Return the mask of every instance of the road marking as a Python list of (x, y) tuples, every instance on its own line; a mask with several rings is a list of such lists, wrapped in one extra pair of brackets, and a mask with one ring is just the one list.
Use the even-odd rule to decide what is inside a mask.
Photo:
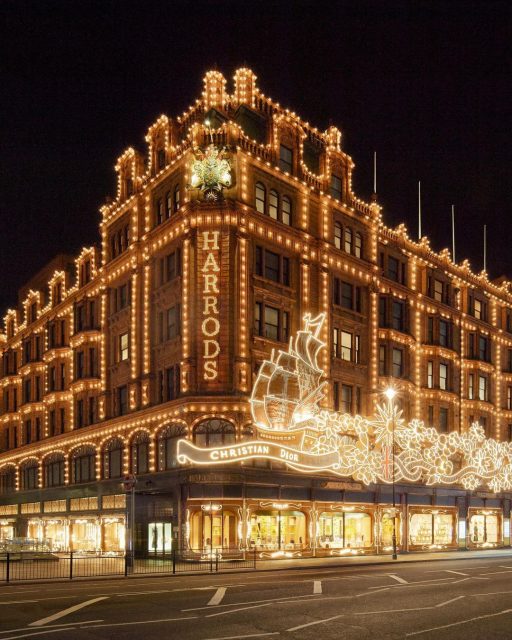
[(226, 592), (226, 587), (219, 587), (208, 603), (207, 607), (208, 606), (215, 606), (220, 604), (224, 597)]
[(458, 575), (464, 576), (468, 576), (469, 574), (463, 572), (452, 570), (443, 570), (446, 572)]
[[(97, 628), (124, 626), (150, 624), (184, 620), (197, 619), (199, 616), (191, 616), (187, 617), (175, 618), (163, 619), (159, 619), (143, 621), (137, 621), (117, 623), (98, 624), (92, 625), (83, 626), (84, 623), (74, 623), (78, 624), (80, 629)], [(5, 640), (10, 640), (8, 639), (2, 639)]]
[(501, 574), (508, 574), (512, 573), (510, 570), (505, 570), (507, 571), (502, 571), (490, 572), (482, 574), (482, 576), (494, 575)]
[(465, 597), (464, 595), (460, 595), (449, 600), (435, 605), (437, 608), (445, 606), (453, 602), (464, 598)]
[(0, 605), (21, 604), (24, 603), (35, 603), (40, 601), (38, 600), (22, 600), (20, 601), (6, 601), (0, 602)]
[(314, 582), (313, 589), (313, 593), (316, 594), (322, 594), (322, 582), (318, 580), (315, 580)]
[(377, 594), (378, 593), (384, 591), (386, 591), (390, 589), (390, 587), (381, 587), (383, 588), (375, 587), (369, 587), (376, 590), (360, 593), (361, 594), (357, 594), (353, 597), (360, 597)]
[(335, 616), (328, 618), (308, 623), (287, 629), (286, 631), (289, 632), (297, 631), (298, 630), (312, 626), (325, 623), (339, 618), (344, 616), (347, 614), (340, 614)]
[(482, 593), (476, 594), (468, 594), (468, 597), (483, 596), (494, 595), (503, 594), (507, 594), (512, 593), (512, 591), (499, 591), (497, 592)]
[(385, 574), (392, 578), (396, 580), (398, 582), (402, 584), (408, 584), (408, 581), (395, 574)]
[(489, 618), (495, 617), (507, 614), (512, 613), (512, 609), (508, 609), (492, 614), (488, 614), (444, 625), (432, 628), (406, 633), (406, 637), (418, 635), (430, 632), (435, 630), (439, 630), (453, 627), (484, 619)]
[[(71, 623), (61, 623), (53, 625), (49, 625), (45, 627), (45, 629), (60, 628), (66, 627), (67, 628), (62, 630), (68, 630), (68, 628), (76, 625), (78, 623), (75, 622)], [(0, 630), (0, 634), (4, 634), (22, 631), (31, 631), (34, 629), (31, 627), (24, 627), (22, 628), (18, 628), (1, 631)], [(85, 621), (79, 624), (88, 624), (92, 623), (103, 622), (103, 620), (99, 619), (97, 620)], [(6, 638), (2, 638), (2, 640), (9, 640)]]
[[(440, 585), (443, 583), (448, 584), (446, 581), (450, 581), (454, 579), (450, 577), (442, 578), (423, 580), (419, 581), (409, 582), (404, 585), (400, 584), (390, 585), (389, 588), (400, 588), (427, 584), (428, 583), (435, 583)], [(379, 589), (382, 585), (380, 586), (373, 586), (367, 588), (369, 589)], [(449, 584), (454, 584), (459, 581), (451, 582)], [(472, 578), (465, 578), (460, 581), (466, 580)]]
[(54, 621), (90, 605), (103, 600), (108, 599), (107, 597), (98, 597), (78, 604), (68, 608), (44, 618), (29, 624), (30, 627), (38, 626), (42, 626)]
[(20, 635), (6, 637), (2, 640), (17, 640), (33, 636), (44, 635), (57, 632), (69, 631), (77, 628), (75, 627), (67, 627), (65, 628), (51, 629), (47, 629), (43, 631), (38, 631)]
[(172, 591), (167, 589), (165, 590), (146, 591), (138, 592), (129, 592), (113, 594), (119, 597), (131, 596), (136, 595), (154, 594), (163, 593), (168, 593)]
[(266, 633), (252, 634), (246, 635), (224, 636), (226, 637), (210, 638), (205, 640), (234, 640), (246, 638), (251, 638), (267, 636), (276, 635), (280, 635), (280, 632), (268, 632)]

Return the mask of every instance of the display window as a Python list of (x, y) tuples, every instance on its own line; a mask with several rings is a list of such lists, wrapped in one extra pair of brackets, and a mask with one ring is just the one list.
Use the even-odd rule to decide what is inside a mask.
[(254, 511), (250, 517), (250, 547), (262, 550), (282, 550), (286, 551), (301, 550), (305, 548), (306, 540), (306, 518), (305, 514), (299, 511), (278, 510), (266, 511)]
[(68, 525), (61, 519), (56, 519), (54, 520), (49, 520), (43, 521), (43, 532), (44, 538), (50, 549), (57, 552), (67, 550), (68, 542)]
[(42, 541), (43, 537), (42, 524), (40, 520), (29, 520), (27, 528), (27, 538), (31, 540)]
[(15, 536), (14, 535), (14, 522), (6, 521), (0, 521), (0, 541), (12, 540)]
[(168, 522), (153, 522), (148, 524), (148, 551), (154, 553), (160, 553), (164, 554), (172, 550), (172, 524)]
[(98, 525), (93, 519), (77, 519), (71, 521), (71, 526), (70, 545), (71, 551), (84, 552), (94, 552), (99, 548), (98, 539)]
[(102, 551), (109, 553), (119, 553), (125, 551), (125, 525), (124, 518), (105, 518), (102, 522)]
[(227, 508), (220, 505), (208, 505), (202, 505), (201, 510), (193, 513), (190, 517), (190, 545), (191, 549), (204, 551), (215, 549), (234, 549), (237, 545), (237, 519), (234, 512)]
[(333, 511), (320, 513), (317, 532), (317, 543), (320, 548), (331, 549), (348, 549), (367, 548), (373, 545), (372, 527), (373, 529), (372, 514), (364, 512), (357, 512)]
[(495, 546), (501, 542), (501, 523), (502, 517), (501, 513), (486, 511), (478, 511), (470, 514), (469, 523), (469, 528), (470, 544), (477, 546), (481, 546), (490, 545)]
[(398, 548), (401, 544), (402, 536), (402, 522), (401, 513), (397, 511), (395, 519), (390, 511), (382, 511), (380, 519), (380, 536), (379, 543), (382, 550), (390, 550), (393, 545), (393, 524), (395, 525), (396, 539)]
[(418, 546), (444, 546), (453, 544), (456, 518), (453, 512), (433, 512), (415, 513), (411, 515), (409, 525), (409, 537), (411, 545)]

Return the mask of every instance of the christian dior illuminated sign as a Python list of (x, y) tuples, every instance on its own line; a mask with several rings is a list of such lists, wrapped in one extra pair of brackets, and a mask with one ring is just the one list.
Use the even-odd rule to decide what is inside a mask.
[(219, 276), (220, 272), (219, 259), (219, 231), (203, 231), (200, 235), (199, 246), (204, 259), (201, 271), (202, 275), (202, 313), (201, 330), (202, 334), (203, 380), (212, 381), (218, 378), (218, 356), (220, 352), (219, 335), (220, 331), (219, 308)]
[[(365, 484), (398, 481), (419, 482), (429, 485), (459, 485), (472, 490), (484, 485), (494, 492), (512, 490), (512, 444), (487, 438), (481, 426), (475, 423), (465, 432), (440, 433), (418, 418), (406, 423), (397, 404), (390, 399), (388, 403), (378, 406), (372, 418), (329, 411), (319, 406), (324, 396), (325, 374), (318, 364), (318, 353), (327, 346), (320, 338), (325, 315), (321, 314), (314, 319), (308, 313), (304, 318), (303, 326), (290, 342), (287, 350), (273, 351), (270, 359), (263, 362), (254, 385), (250, 401), (256, 439), (219, 447), (201, 448), (186, 440), (178, 441), (178, 459), (181, 464), (214, 465), (238, 462), (257, 458), (285, 462), (289, 468), (306, 473), (327, 472)], [(216, 300), (213, 287), (217, 280), (206, 280), (207, 275), (215, 276), (217, 263), (213, 256), (205, 266), (205, 294)], [(216, 345), (211, 353), (218, 354), (218, 323), (206, 324), (206, 338)], [(203, 241), (204, 250), (213, 253), (218, 245), (218, 236), (209, 235)]]

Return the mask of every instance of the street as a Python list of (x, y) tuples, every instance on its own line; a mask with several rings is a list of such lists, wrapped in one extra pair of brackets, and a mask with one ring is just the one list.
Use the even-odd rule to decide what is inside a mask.
[(392, 564), (376, 566), (351, 566), (198, 576), (152, 577), (129, 580), (113, 579), (89, 582), (0, 586), (0, 638), (4, 640), (33, 637), (92, 639), (179, 638), (183, 640), (213, 640), (241, 638), (290, 637), (359, 640), (367, 638), (416, 638), (423, 640), (509, 639), (512, 635), (512, 558), (504, 556), (484, 558)]

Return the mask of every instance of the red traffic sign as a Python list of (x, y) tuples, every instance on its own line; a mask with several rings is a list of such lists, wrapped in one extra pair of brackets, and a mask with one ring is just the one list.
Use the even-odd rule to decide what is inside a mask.
[(125, 492), (129, 492), (133, 490), (135, 486), (136, 482), (136, 476), (132, 474), (124, 476), (123, 480), (123, 484)]

